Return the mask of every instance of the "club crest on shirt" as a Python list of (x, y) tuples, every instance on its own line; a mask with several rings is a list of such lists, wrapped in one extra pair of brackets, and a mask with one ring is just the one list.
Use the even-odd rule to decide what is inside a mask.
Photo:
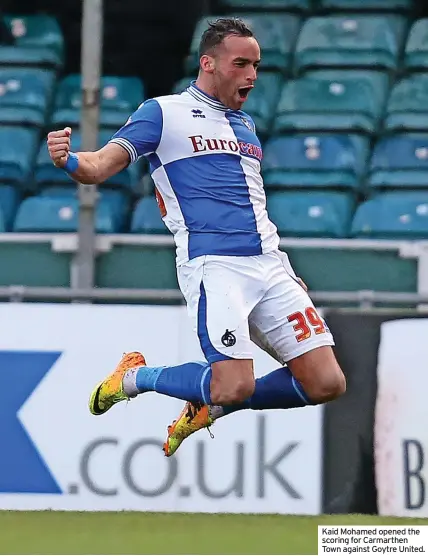
[(247, 119), (241, 116), (240, 118), (244, 124), (250, 131), (254, 131), (254, 129), (252, 123)]

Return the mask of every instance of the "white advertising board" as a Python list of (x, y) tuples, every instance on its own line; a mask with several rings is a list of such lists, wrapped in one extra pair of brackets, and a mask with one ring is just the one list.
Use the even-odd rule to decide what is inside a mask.
[[(202, 357), (184, 307), (0, 303), (0, 373), (2, 384), (2, 401), (0, 405), (0, 427), (2, 438), (0, 458), (0, 509), (117, 510), (318, 514), (321, 506), (322, 440), (322, 406), (284, 411), (242, 411), (219, 420), (212, 429), (216, 439), (211, 439), (207, 431), (200, 431), (185, 441), (175, 457), (165, 458), (161, 449), (167, 426), (178, 414), (184, 402), (153, 393), (145, 394), (130, 402), (120, 404), (104, 416), (94, 417), (88, 411), (88, 398), (93, 386), (115, 367), (123, 352), (137, 350), (143, 352), (149, 365), (173, 365)], [(278, 363), (254, 346), (256, 374), (260, 376), (278, 367)]]
[(428, 319), (420, 318), (389, 321), (382, 324), (378, 364), (378, 393), (375, 418), (375, 468), (378, 497), (378, 508), (381, 515), (428, 517), (427, 458), (428, 452), (428, 412), (427, 408), (428, 378)]

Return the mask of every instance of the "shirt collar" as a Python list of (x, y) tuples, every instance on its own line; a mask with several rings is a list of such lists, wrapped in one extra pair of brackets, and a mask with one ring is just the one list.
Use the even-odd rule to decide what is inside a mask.
[(196, 81), (192, 81), (190, 85), (187, 89), (187, 92), (193, 96), (197, 100), (206, 104), (210, 107), (217, 110), (225, 112), (231, 110), (225, 106), (225, 105), (215, 98), (202, 91), (199, 87), (196, 86)]

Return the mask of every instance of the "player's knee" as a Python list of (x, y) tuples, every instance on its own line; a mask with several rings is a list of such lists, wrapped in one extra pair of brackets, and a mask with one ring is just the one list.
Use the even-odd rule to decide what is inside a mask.
[(246, 378), (241, 378), (221, 383), (218, 381), (212, 381), (211, 386), (211, 400), (214, 405), (230, 405), (242, 403), (250, 397), (251, 397), (254, 392), (255, 386), (255, 381), (253, 377)]
[(343, 395), (346, 391), (346, 380), (344, 375), (340, 368), (336, 368), (324, 373), (319, 378), (319, 379), (307, 387), (307, 394), (311, 401), (316, 404), (329, 402)]

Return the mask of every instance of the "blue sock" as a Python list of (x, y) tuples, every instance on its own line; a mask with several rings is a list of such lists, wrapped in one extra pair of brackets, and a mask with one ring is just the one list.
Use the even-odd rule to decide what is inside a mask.
[(124, 379), (124, 387), (128, 394), (134, 394), (153, 391), (183, 400), (207, 404), (211, 404), (210, 387), (212, 372), (209, 364), (202, 362), (191, 362), (180, 365), (168, 367), (141, 367), (136, 370), (132, 370), (133, 376), (126, 376)]
[(312, 404), (305, 393), (301, 384), (293, 376), (287, 366), (283, 367), (255, 380), (255, 390), (252, 396), (247, 400), (241, 404), (222, 407), (225, 415), (244, 409), (262, 410), (265, 409), (287, 409), (301, 407)]

